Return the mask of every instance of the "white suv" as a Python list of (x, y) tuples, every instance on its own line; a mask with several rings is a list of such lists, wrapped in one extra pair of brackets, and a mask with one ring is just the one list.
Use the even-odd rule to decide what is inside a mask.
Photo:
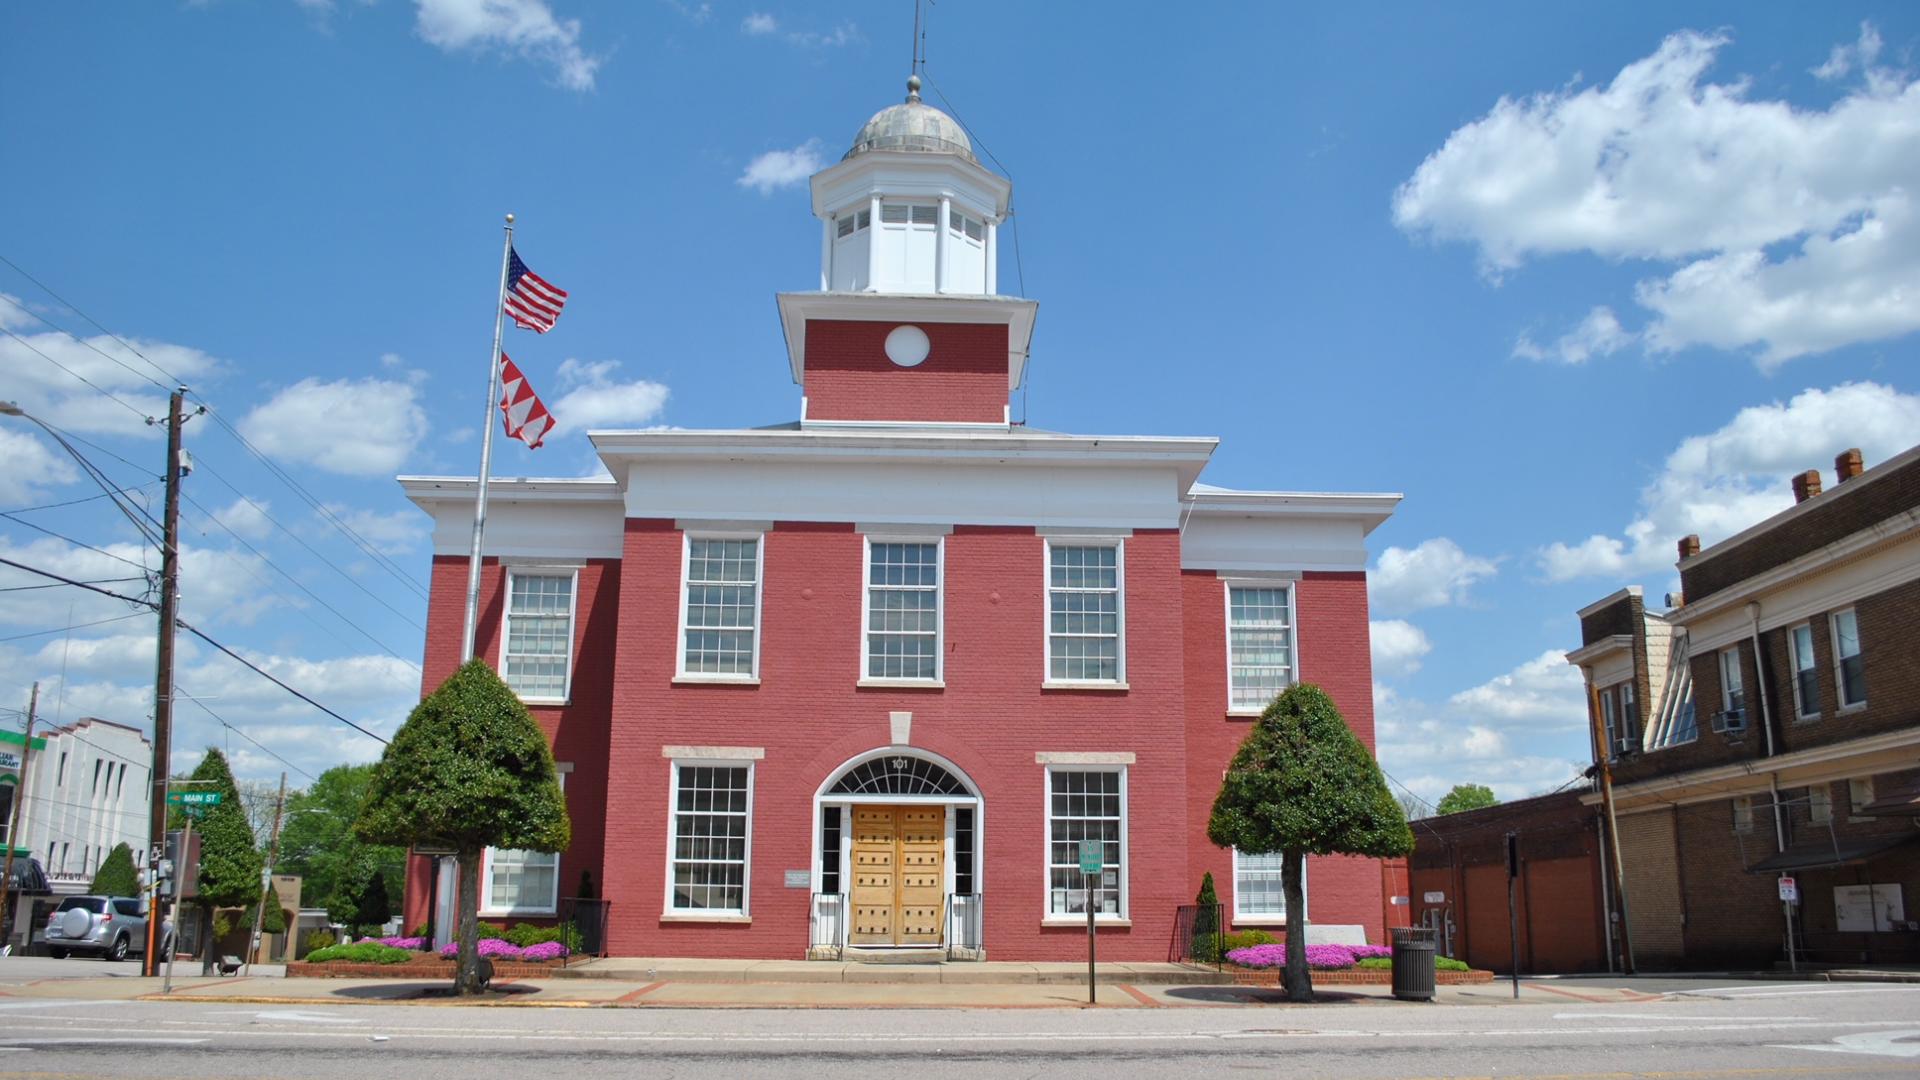
[(89, 954), (112, 960), (123, 960), (132, 952), (144, 952), (147, 924), (136, 898), (89, 896), (72, 896), (64, 899), (49, 917), (43, 935), (50, 956), (58, 960), (72, 954)]

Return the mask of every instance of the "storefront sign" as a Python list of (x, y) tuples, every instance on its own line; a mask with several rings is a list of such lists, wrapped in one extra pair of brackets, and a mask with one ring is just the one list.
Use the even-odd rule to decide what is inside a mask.
[(20, 768), (20, 760), (17, 754), (5, 751), (0, 751), (0, 769), (18, 772)]
[(810, 870), (786, 870), (784, 876), (784, 883), (786, 888), (807, 889), (811, 887), (812, 876)]
[(1898, 884), (1837, 886), (1833, 889), (1837, 930), (1845, 932), (1890, 932), (1905, 921), (1902, 887)]
[(1442, 891), (1428, 891), (1423, 894), (1423, 903), (1430, 904), (1437, 904), (1445, 902), (1445, 893)]

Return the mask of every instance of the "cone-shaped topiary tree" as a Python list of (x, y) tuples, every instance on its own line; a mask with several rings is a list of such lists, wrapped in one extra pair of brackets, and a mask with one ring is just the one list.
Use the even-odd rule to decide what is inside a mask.
[(1196, 911), (1192, 931), (1192, 944), (1191, 951), (1194, 959), (1200, 962), (1217, 962), (1220, 950), (1218, 938), (1221, 930), (1219, 901), (1213, 877), (1210, 871), (1205, 871), (1196, 900)]
[(139, 897), (139, 877), (134, 865), (130, 847), (124, 843), (116, 845), (100, 865), (89, 887), (90, 894), (114, 897)]
[(1209, 819), (1208, 834), (1213, 843), (1249, 854), (1282, 853), (1282, 878), (1287, 914), (1285, 987), (1290, 1001), (1312, 1001), (1312, 987), (1306, 961), (1302, 887), (1305, 855), (1347, 854), (1380, 857), (1404, 855), (1413, 849), (1413, 834), (1371, 754), (1349, 728), (1332, 700), (1317, 685), (1301, 684), (1286, 690), (1267, 707), (1232, 759)]
[(487, 847), (558, 852), (570, 843), (570, 828), (548, 741), (519, 699), (483, 661), (469, 661), (417, 705), (382, 756), (354, 830), (367, 843), (447, 848), (459, 862), (458, 961), (455, 986), (459, 994), (479, 993), (477, 914), (481, 857)]
[(264, 861), (223, 753), (210, 747), (190, 779), (209, 782), (182, 786), (180, 790), (221, 793), (220, 803), (203, 809), (195, 820), (194, 833), (199, 839), (199, 858), (193, 902), (203, 931), (200, 936), (202, 975), (212, 975), (215, 960), (216, 908), (247, 908), (258, 900)]

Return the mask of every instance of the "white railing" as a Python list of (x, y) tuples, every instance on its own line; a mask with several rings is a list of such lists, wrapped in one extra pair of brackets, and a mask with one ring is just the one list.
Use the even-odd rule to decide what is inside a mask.
[(848, 916), (847, 898), (845, 894), (829, 893), (814, 893), (811, 898), (810, 909), (810, 953), (822, 950), (844, 950), (846, 943)]
[(947, 900), (946, 948), (949, 959), (981, 959), (984, 955), (982, 928), (983, 924), (983, 894), (976, 893), (968, 895), (950, 894)]

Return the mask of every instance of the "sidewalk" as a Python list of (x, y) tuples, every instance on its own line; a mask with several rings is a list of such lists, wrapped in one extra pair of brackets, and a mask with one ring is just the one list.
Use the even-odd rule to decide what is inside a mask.
[[(1086, 962), (986, 962), (866, 963), (851, 961), (655, 958), (614, 958), (592, 959), (557, 970), (554, 977), (564, 979), (713, 984), (762, 983), (786, 984), (993, 985), (1086, 985)], [(1193, 985), (1227, 983), (1231, 978), (1213, 969), (1174, 963), (1115, 963), (1096, 964), (1096, 982), (1103, 984), (1158, 985)]]

